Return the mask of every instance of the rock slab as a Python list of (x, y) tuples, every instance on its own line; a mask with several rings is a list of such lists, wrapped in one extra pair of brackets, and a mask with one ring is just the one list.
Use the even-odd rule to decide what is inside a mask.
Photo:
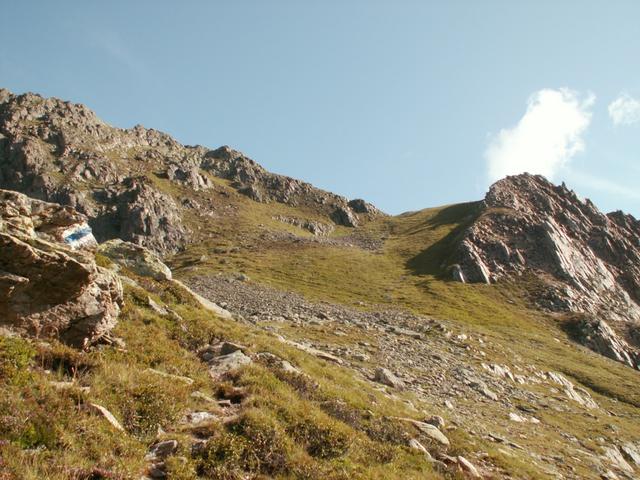
[(84, 346), (95, 341), (107, 333), (116, 325), (123, 299), (122, 286), (117, 276), (112, 271), (96, 266), (94, 254), (96, 242), (87, 223), (87, 218), (71, 208), (33, 199), (17, 192), (0, 190), (0, 323), (17, 331), (39, 337), (56, 337), (74, 346)]

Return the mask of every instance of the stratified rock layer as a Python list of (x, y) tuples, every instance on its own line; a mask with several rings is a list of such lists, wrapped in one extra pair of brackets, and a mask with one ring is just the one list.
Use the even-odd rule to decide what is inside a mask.
[(117, 277), (109, 271), (96, 266), (93, 253), (96, 243), (85, 216), (67, 207), (32, 199), (20, 193), (0, 189), (0, 323), (22, 332), (41, 337), (58, 337), (71, 345), (82, 346), (96, 340), (115, 326), (122, 302), (122, 287)]
[[(536, 299), (541, 306), (552, 311), (585, 313), (606, 322), (594, 330), (593, 335), (583, 335), (592, 339), (587, 344), (601, 353), (637, 368), (633, 333), (640, 322), (640, 222), (631, 216), (618, 212), (604, 215), (588, 200), (582, 200), (563, 185), (555, 186), (543, 177), (524, 174), (505, 178), (495, 183), (486, 195), (482, 212), (474, 223), (466, 231), (458, 247), (457, 264), (454, 269), (455, 278), (462, 281), (489, 283), (527, 273), (534, 273), (546, 286), (546, 292)], [(625, 340), (616, 337), (614, 330), (630, 341), (630, 347)], [(597, 325), (592, 322), (584, 325)]]

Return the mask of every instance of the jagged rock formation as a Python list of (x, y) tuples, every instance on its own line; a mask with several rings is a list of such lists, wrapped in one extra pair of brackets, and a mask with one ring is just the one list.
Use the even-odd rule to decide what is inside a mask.
[(20, 193), (0, 189), (0, 324), (37, 336), (49, 337), (53, 335), (73, 345), (83, 346), (102, 336), (115, 326), (122, 302), (122, 285), (114, 274), (95, 265), (93, 253), (96, 243), (84, 216), (67, 207), (32, 199)]
[(192, 235), (184, 220), (184, 211), (192, 202), (190, 198), (179, 198), (171, 188), (163, 189), (155, 179), (164, 179), (193, 191), (200, 191), (214, 188), (213, 176), (227, 180), (240, 192), (259, 202), (277, 202), (306, 207), (340, 225), (352, 227), (381, 215), (380, 211), (362, 200), (352, 200), (318, 189), (305, 182), (268, 172), (254, 161), (227, 146), (212, 150), (199, 146), (183, 146), (166, 134), (139, 126), (124, 130), (107, 125), (85, 106), (33, 94), (15, 95), (4, 89), (0, 89), (0, 187), (19, 191), (35, 198), (71, 206), (86, 215), (99, 241), (120, 238), (152, 249), (163, 254), (176, 252), (188, 243)]
[(633, 347), (616, 333), (606, 321), (588, 316), (583, 316), (569, 321), (570, 332), (576, 340), (597, 352), (634, 368), (640, 368), (640, 351)]
[(221, 178), (230, 179), (238, 190), (256, 201), (268, 203), (273, 201), (294, 206), (304, 206), (311, 207), (328, 216), (337, 224), (350, 227), (358, 226), (360, 216), (367, 219), (371, 219), (382, 214), (378, 209), (360, 199), (349, 201), (341, 196), (315, 188), (311, 184), (289, 177), (268, 172), (254, 161), (227, 146), (223, 146), (215, 150), (206, 152), (201, 168)]
[(564, 185), (555, 186), (541, 176), (525, 174), (506, 178), (494, 184), (485, 197), (481, 212), (476, 220), (465, 232), (458, 248), (453, 274), (456, 280), (487, 283), (532, 272), (544, 283), (546, 291), (535, 299), (541, 306), (551, 311), (587, 313), (599, 319), (598, 327), (582, 337), (591, 339), (587, 345), (612, 358), (637, 367), (638, 353), (608, 327), (608, 322), (633, 344), (638, 345), (632, 334), (640, 321), (640, 222), (629, 215), (618, 212), (604, 215), (588, 200), (582, 200)]

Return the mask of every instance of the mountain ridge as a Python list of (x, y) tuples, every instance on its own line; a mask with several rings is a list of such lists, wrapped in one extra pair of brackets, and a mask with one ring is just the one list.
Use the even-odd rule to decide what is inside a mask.
[[(108, 126), (85, 106), (32, 94), (14, 95), (3, 89), (0, 93), (0, 131), (5, 160), (0, 171), (0, 185), (9, 189), (18, 190), (40, 199), (70, 205), (88, 216), (99, 240), (122, 237), (163, 252), (174, 252), (186, 244), (189, 235), (180, 219), (182, 211), (193, 205), (179, 205), (153, 184), (156, 179), (166, 179), (196, 190), (205, 190), (214, 187), (208, 174), (230, 181), (237, 191), (261, 203), (275, 202), (313, 208), (332, 223), (349, 227), (382, 215), (378, 209), (361, 199), (349, 200), (341, 196), (315, 188), (310, 184), (286, 176), (269, 173), (254, 161), (237, 151), (225, 146), (212, 150), (199, 146), (183, 146), (167, 134), (138, 125), (130, 129), (120, 129)], [(164, 203), (163, 215), (144, 215), (145, 208), (159, 214)]]
[[(607, 348), (600, 346), (599, 351), (606, 351), (609, 356), (634, 368), (640, 368), (639, 336), (640, 328), (640, 223), (631, 216), (618, 212), (602, 215), (589, 199), (581, 200), (565, 185), (555, 186), (541, 176), (525, 174), (506, 178), (495, 183), (486, 195), (479, 219), (467, 229), (459, 246), (460, 264), (456, 264), (455, 275), (461, 281), (469, 280), (491, 283), (505, 277), (536, 273), (547, 290), (537, 301), (540, 307), (552, 311), (585, 314), (590, 317), (582, 322), (583, 336), (588, 337), (590, 323), (596, 338), (584, 338), (589, 345), (609, 344)], [(609, 324), (622, 335), (622, 339), (616, 339)]]
[[(0, 306), (19, 311), (30, 291), (50, 302), (32, 305), (50, 328), (34, 329), (28, 314), (0, 327), (0, 408), (12, 415), (0, 415), (0, 478), (104, 479), (108, 478), (237, 479), (243, 478), (358, 479), (420, 478), (633, 479), (640, 471), (640, 391), (632, 331), (632, 316), (612, 322), (606, 315), (618, 309), (581, 268), (570, 270), (554, 250), (577, 252), (590, 268), (600, 259), (590, 237), (609, 239), (615, 255), (603, 264), (614, 280), (614, 294), (623, 296), (619, 277), (633, 271), (637, 220), (618, 212), (605, 216), (564, 188), (527, 174), (497, 182), (484, 200), (388, 216), (363, 201), (351, 201), (288, 177), (271, 174), (236, 150), (181, 146), (167, 135), (140, 127), (122, 131), (105, 125), (88, 109), (33, 95), (15, 96), (0, 90), (0, 188), (18, 189), (5, 194), (0, 229), (3, 238), (43, 258), (82, 259), (85, 282), (56, 281), (56, 265), (33, 261), (29, 271), (22, 256), (5, 253), (0, 268)], [(46, 313), (69, 308), (73, 313), (90, 310), (92, 315), (65, 318), (86, 327), (73, 343)], [(39, 220), (49, 210), (56, 224), (27, 236), (11, 227)], [(122, 286), (112, 297), (90, 277), (98, 271)], [(576, 289), (580, 279), (585, 289), (569, 309), (563, 287)], [(545, 220), (554, 220), (554, 234), (541, 243)], [(595, 235), (602, 224), (611, 226), (607, 235)], [(42, 203), (23, 194), (64, 204)], [(88, 221), (100, 245), (91, 241)]]

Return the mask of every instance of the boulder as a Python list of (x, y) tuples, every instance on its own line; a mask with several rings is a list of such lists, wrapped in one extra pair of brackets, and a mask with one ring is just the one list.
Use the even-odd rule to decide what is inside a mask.
[(172, 275), (171, 270), (163, 263), (158, 255), (142, 246), (138, 245), (118, 239), (113, 239), (99, 245), (98, 250), (101, 254), (107, 257), (115, 263), (130, 270), (134, 273), (141, 276), (151, 277), (157, 280), (172, 280)]
[(431, 440), (445, 446), (449, 446), (450, 442), (446, 436), (436, 427), (430, 424), (409, 418), (400, 418), (398, 419), (404, 421), (411, 424), (419, 431), (425, 436)]
[(151, 446), (148, 453), (145, 458), (145, 460), (152, 461), (161, 460), (173, 454), (177, 451), (179, 445), (177, 441), (173, 439), (170, 440), (160, 441), (156, 443)]
[(251, 358), (246, 355), (240, 350), (236, 350), (231, 353), (213, 358), (206, 363), (208, 363), (210, 376), (215, 379), (219, 378), (226, 373), (237, 369), (252, 362)]
[(404, 387), (404, 383), (397, 376), (387, 369), (382, 367), (377, 369), (374, 376), (374, 380), (379, 383), (395, 388), (399, 389)]
[(458, 464), (463, 471), (471, 478), (482, 478), (476, 467), (468, 460), (462, 456), (457, 457)]
[(331, 215), (331, 218), (336, 224), (348, 227), (357, 227), (359, 223), (357, 218), (350, 207), (338, 206)]
[(41, 337), (56, 337), (73, 346), (86, 346), (107, 333), (116, 325), (123, 299), (122, 284), (114, 273), (96, 265), (94, 253), (96, 242), (88, 225), (86, 217), (70, 208), (33, 199), (16, 192), (0, 190), (0, 323), (25, 334)]
[(350, 207), (353, 212), (360, 214), (374, 214), (379, 215), (380, 211), (373, 205), (369, 203), (362, 199), (353, 199), (348, 202), (348, 206)]

